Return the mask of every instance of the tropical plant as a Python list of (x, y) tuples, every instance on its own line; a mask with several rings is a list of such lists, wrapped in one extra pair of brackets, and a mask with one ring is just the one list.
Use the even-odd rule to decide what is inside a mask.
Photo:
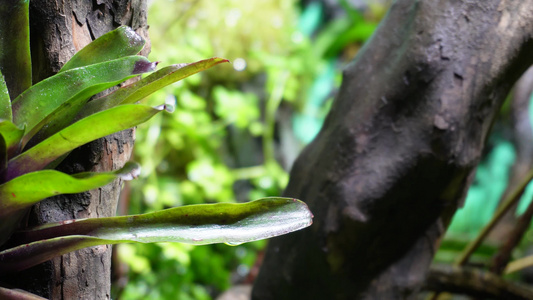
[[(89, 246), (136, 242), (178, 242), (194, 244), (224, 243), (237, 244), (270, 237), (300, 229), (310, 225), (312, 216), (304, 203), (296, 199), (280, 198), (267, 198), (243, 204), (223, 204), (185, 206), (139, 215), (91, 219), (72, 220), (26, 228), (23, 220), (31, 206), (52, 195), (78, 193), (103, 186), (118, 178), (129, 180), (135, 178), (141, 171), (136, 163), (128, 163), (122, 168), (113, 172), (66, 174), (52, 169), (73, 150), (93, 140), (143, 123), (162, 111), (173, 111), (174, 103), (167, 103), (154, 107), (139, 103), (144, 97), (165, 86), (228, 60), (213, 58), (189, 64), (170, 65), (155, 72), (156, 64), (137, 54), (144, 46), (144, 40), (128, 27), (121, 27), (102, 36), (81, 50), (54, 75), (31, 86), (31, 62), (29, 46), (28, 1), (21, 0), (2, 5), (0, 12), (0, 72), (7, 77), (0, 76), (0, 247), (0, 274), (4, 275), (25, 269), (65, 253)], [(91, 97), (126, 80), (146, 72), (154, 72), (140, 81), (122, 87), (107, 95), (88, 101)], [(35, 297), (24, 292), (0, 287), (0, 299), (17, 295), (21, 297)], [(9, 30), (15, 25), (17, 30)]]

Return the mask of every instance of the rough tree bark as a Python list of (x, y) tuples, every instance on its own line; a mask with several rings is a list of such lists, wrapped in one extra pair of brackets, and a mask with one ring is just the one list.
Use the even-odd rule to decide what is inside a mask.
[(315, 215), (314, 224), (311, 228), (272, 240), (253, 291), (253, 299), (401, 299), (414, 297), (424, 279), (440, 238), (457, 208), (461, 206), (495, 115), (514, 82), (533, 62), (533, 0), (454, 0), (397, 0), (373, 37), (344, 72), (343, 84), (320, 133), (296, 160), (285, 195), (305, 200)]
[[(99, 36), (121, 25), (129, 25), (147, 40), (146, 0), (103, 0), (93, 1), (77, 0), (73, 1), (61, 0), (31, 0), (30, 5), (30, 21), (33, 74), (34, 83), (57, 72), (61, 67), (74, 53)], [(19, 287), (50, 299), (110, 299), (110, 286), (111, 248), (106, 246), (85, 249), (61, 256), (51, 261), (22, 272), (10, 280)], [(65, 195), (48, 199), (33, 208), (29, 223), (38, 224), (76, 218), (115, 216), (121, 184), (119, 180), (97, 190), (75, 195)], [(73, 152), (58, 168), (67, 173), (89, 171), (107, 171), (121, 167), (130, 158), (134, 136), (134, 130), (126, 130), (91, 143)], [(143, 54), (148, 54), (149, 44), (143, 49)]]

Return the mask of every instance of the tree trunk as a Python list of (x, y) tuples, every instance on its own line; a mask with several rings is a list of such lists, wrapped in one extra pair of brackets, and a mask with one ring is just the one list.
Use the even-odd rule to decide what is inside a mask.
[(461, 206), (478, 162), (494, 117), (513, 84), (533, 62), (533, 0), (498, 1), (397, 0), (375, 34), (344, 72), (343, 84), (320, 133), (295, 162), (285, 195), (305, 200), (315, 215), (313, 227), (271, 240), (253, 291), (253, 299), (411, 299), (420, 287), (444, 231), (457, 208)]
[[(146, 0), (117, 0), (87, 1), (81, 0), (69, 1), (35, 0), (30, 2), (30, 21), (33, 73), (33, 81), (37, 82), (57, 72), (61, 67), (74, 53), (99, 36), (121, 25), (128, 25), (147, 39)], [(11, 279), (16, 286), (50, 299), (110, 299), (111, 246), (100, 246), (80, 250), (61, 256), (43, 264), (22, 272)], [(78, 218), (114, 216), (122, 183), (118, 180), (97, 190), (75, 195), (63, 195), (45, 200), (34, 207), (29, 220), (32, 225)], [(134, 130), (126, 130), (93, 142), (73, 151), (58, 169), (67, 173), (74, 173), (88, 171), (107, 171), (122, 167), (130, 158), (134, 137)], [(142, 52), (146, 55), (149, 51), (149, 45)]]

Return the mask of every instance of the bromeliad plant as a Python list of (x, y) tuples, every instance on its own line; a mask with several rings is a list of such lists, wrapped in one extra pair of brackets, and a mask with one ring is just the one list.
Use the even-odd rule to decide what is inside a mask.
[[(89, 246), (130, 242), (179, 242), (195, 244), (223, 243), (237, 244), (284, 234), (310, 225), (312, 216), (306, 205), (299, 200), (284, 198), (266, 198), (243, 204), (216, 204), (179, 207), (142, 215), (64, 221), (26, 229), (22, 221), (31, 206), (50, 196), (84, 192), (107, 184), (118, 178), (128, 180), (136, 177), (140, 168), (134, 163), (128, 163), (119, 170), (102, 173), (84, 173), (69, 175), (52, 169), (72, 150), (91, 141), (145, 122), (157, 113), (174, 110), (171, 102), (155, 107), (139, 103), (148, 95), (165, 86), (228, 60), (213, 58), (188, 64), (172, 65), (155, 71), (156, 64), (137, 54), (144, 45), (144, 40), (128, 27), (121, 27), (102, 36), (81, 50), (55, 75), (31, 86), (31, 68), (28, 32), (28, 1), (21, 0), (0, 6), (0, 72), (5, 76), (0, 76), (0, 250), (0, 275), (20, 271), (65, 253)], [(105, 96), (89, 101), (91, 97), (126, 80), (148, 71), (152, 74), (130, 85), (124, 86)], [(19, 292), (0, 287), (0, 298)]]

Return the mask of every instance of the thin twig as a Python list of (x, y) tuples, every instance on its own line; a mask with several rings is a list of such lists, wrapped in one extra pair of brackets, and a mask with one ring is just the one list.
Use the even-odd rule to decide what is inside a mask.
[(511, 257), (512, 252), (522, 239), (524, 234), (526, 233), (529, 228), (533, 215), (533, 201), (529, 203), (529, 204), (525, 212), (521, 215), (509, 236), (505, 242), (494, 256), (492, 262), (491, 271), (496, 274), (500, 275), (504, 270)]
[[(464, 251), (460, 254), (459, 259), (453, 265), (457, 267), (465, 265), (470, 257), (481, 244), (486, 237), (490, 232), (507, 212), (510, 209), (518, 202), (525, 189), (529, 183), (533, 178), (533, 170), (527, 174), (525, 178), (512, 193), (508, 194), (508, 195), (504, 201), (502, 206), (499, 207), (497, 211), (489, 222), (482, 230), (474, 240), (468, 244)], [(439, 292), (428, 295), (427, 299), (433, 300), (437, 300), (439, 297)]]

